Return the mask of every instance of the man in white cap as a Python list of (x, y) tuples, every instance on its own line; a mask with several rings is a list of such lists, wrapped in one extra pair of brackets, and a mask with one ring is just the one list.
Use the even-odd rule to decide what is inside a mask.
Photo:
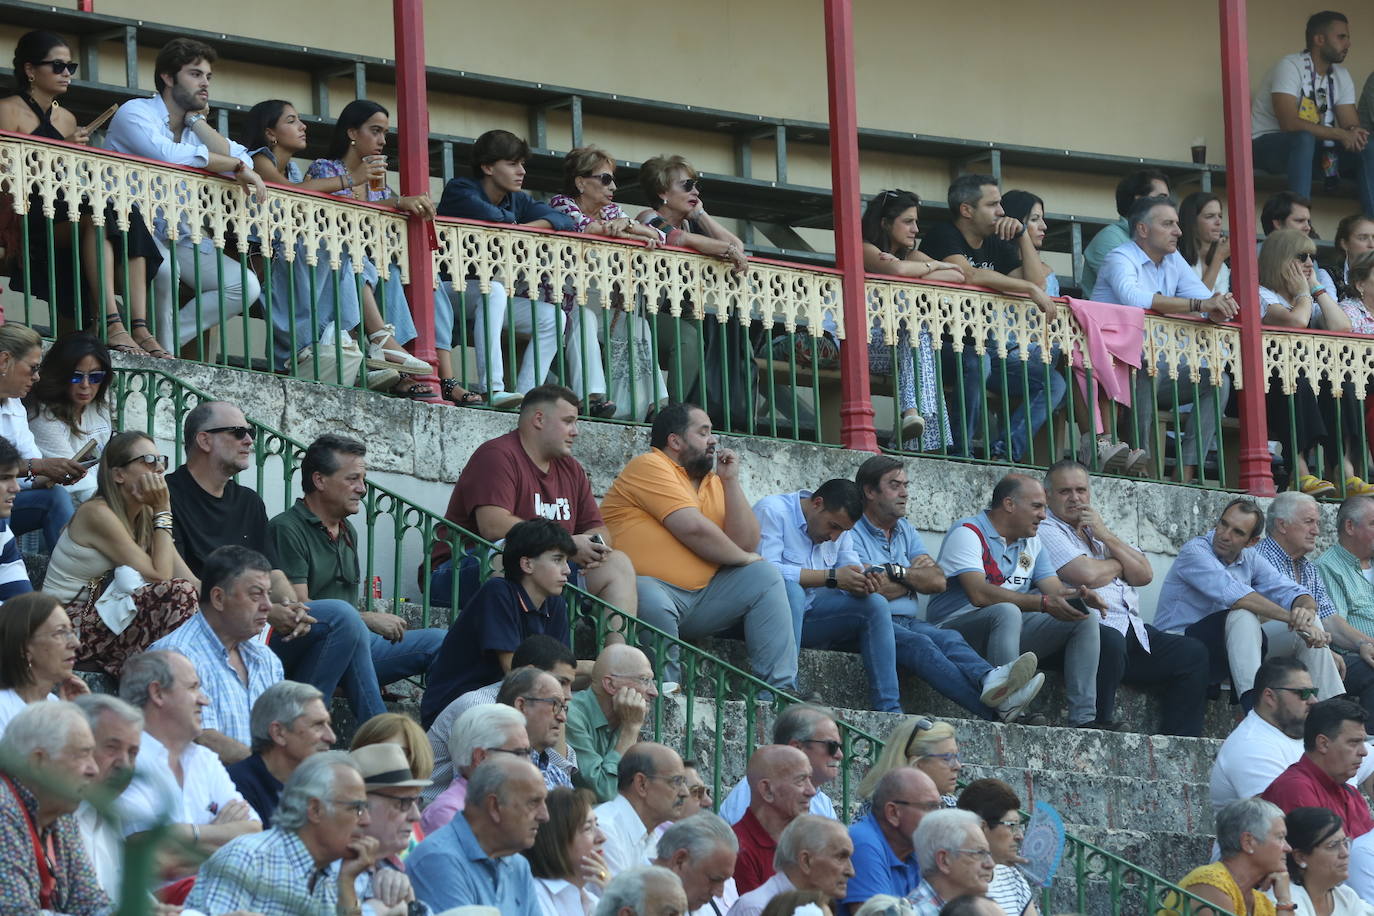
[[(398, 744), (382, 743), (358, 748), (349, 753), (362, 775), (369, 805), (370, 822), (364, 828), (365, 835), (374, 838), (378, 844), (376, 859), (372, 867), (360, 873), (355, 882), (355, 890), (360, 903), (371, 901), (374, 912), (408, 914), (410, 904), (416, 900), (399, 854), (408, 847), (414, 826), (420, 819), (419, 805), (420, 789), (429, 785), (430, 780), (414, 778), (403, 750)], [(430, 912), (424, 904), (418, 904), (426, 912)]]

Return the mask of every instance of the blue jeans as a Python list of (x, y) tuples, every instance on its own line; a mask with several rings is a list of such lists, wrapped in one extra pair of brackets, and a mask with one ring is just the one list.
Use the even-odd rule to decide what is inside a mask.
[[(1262, 135), (1251, 140), (1255, 167), (1268, 171), (1286, 175), (1288, 189), (1304, 197), (1310, 197), (1316, 160), (1320, 146), (1316, 136), (1306, 131), (1279, 132)], [(1339, 146), (1335, 148), (1340, 175), (1356, 179), (1361, 210), (1366, 217), (1374, 218), (1374, 143), (1359, 152), (1350, 152)]]
[(23, 489), (16, 496), (11, 514), (10, 529), (16, 536), (42, 529), (45, 549), (51, 553), (63, 530), (74, 514), (74, 508), (70, 494), (64, 487), (54, 486), (42, 489)]
[(270, 645), (281, 660), (288, 678), (315, 686), (329, 699), (341, 684), (347, 701), (359, 723), (386, 711), (379, 687), (407, 676), (413, 676), (426, 670), (443, 639), (444, 631), (433, 629), (409, 630), (400, 644), (392, 644), (368, 630), (356, 608), (343, 600), (321, 599), (307, 604), (316, 622), (308, 633), (289, 641), (274, 639)]
[[(1019, 348), (1009, 353), (1005, 360), (995, 356), (989, 358), (988, 389), (1000, 394), (1004, 407), (1013, 399), (1021, 400), (1010, 419), (1011, 437), (1010, 459), (1018, 463), (1028, 456), (1030, 442), (1046, 421), (1051, 411), (1059, 407), (1065, 396), (1067, 385), (1063, 376), (1041, 360), (1042, 351), (1040, 345), (1033, 344), (1023, 350)], [(995, 442), (992, 453), (1007, 455), (1004, 426), (993, 432)], [(1006, 389), (1002, 383), (1002, 369), (1005, 363)]]
[(997, 720), (996, 711), (981, 702), (983, 680), (994, 667), (973, 649), (960, 633), (952, 630), (945, 630), (918, 618), (909, 616), (893, 616), (894, 631), (899, 657), (906, 655), (918, 660), (903, 665), (920, 677), (939, 693), (973, 713), (987, 720)]

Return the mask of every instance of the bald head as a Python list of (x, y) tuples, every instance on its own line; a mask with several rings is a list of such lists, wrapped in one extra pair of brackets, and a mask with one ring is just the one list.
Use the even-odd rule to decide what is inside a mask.
[(648, 659), (640, 649), (626, 644), (614, 644), (606, 647), (594, 662), (592, 677), (592, 689), (600, 696), (612, 696), (622, 688), (629, 687), (638, 689), (644, 686), (643, 678), (652, 679), (653, 671)]
[(802, 751), (789, 745), (767, 745), (757, 749), (750, 759), (746, 773), (751, 795), (750, 806), (756, 813), (756, 817), (764, 817), (776, 824), (784, 823), (809, 810), (810, 803), (816, 792), (812, 777), (812, 763)]
[(872, 805), (874, 810), (881, 811), (891, 801), (924, 801), (932, 798), (937, 804), (940, 800), (938, 789), (931, 777), (921, 770), (913, 767), (897, 767), (883, 775), (874, 790)]

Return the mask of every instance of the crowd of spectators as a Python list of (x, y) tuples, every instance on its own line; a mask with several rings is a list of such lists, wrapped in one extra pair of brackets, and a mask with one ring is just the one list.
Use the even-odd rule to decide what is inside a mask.
[[(146, 431), (114, 429), (110, 348), (166, 355), (132, 297), (128, 335), (112, 310), (106, 336), (67, 334), (45, 353), (36, 332), (11, 322), (0, 332), (0, 850), (13, 866), (0, 876), (0, 910), (95, 916), (120, 897), (129, 863), (154, 875), (158, 913), (424, 915), (477, 904), (518, 916), (720, 916), (996, 912), (1038, 916), (1037, 893), (1021, 870), (1022, 798), (996, 778), (961, 784), (957, 728), (920, 714), (902, 718), (860, 784), (861, 809), (847, 828), (828, 792), (846, 764), (838, 717), (798, 671), (802, 647), (857, 652), (868, 680), (867, 709), (900, 714), (899, 676), (916, 675), (977, 719), (1034, 723), (1046, 667), (1062, 668), (1069, 727), (1117, 731), (1116, 690), (1125, 682), (1158, 694), (1160, 734), (1200, 736), (1209, 690), (1228, 681), (1245, 716), (1218, 753), (1211, 780), (1220, 858), (1184, 877), (1181, 887), (1233, 912), (1374, 912), (1374, 819), (1358, 787), (1369, 774), (1366, 723), (1374, 702), (1374, 487), (1355, 474), (1365, 417), (1331, 408), (1342, 394), (1322, 383), (1270, 401), (1297, 487), (1267, 507), (1240, 496), (1178, 553), (1151, 616), (1139, 593), (1155, 576), (1148, 556), (1102, 520), (1087, 466), (1072, 458), (997, 481), (982, 512), (952, 521), (934, 557), (907, 518), (909, 478), (900, 458), (875, 455), (847, 477), (747, 502), (741, 455), (719, 445), (710, 405), (724, 395), (702, 369), (673, 363), (687, 399), (670, 400), (661, 365), (698, 350), (745, 374), (744, 341), (721, 322), (618, 316), (603, 335), (598, 307), (563, 289), (452, 278), (436, 292), (436, 323), (475, 322), (479, 383), (464, 390), (440, 333), (441, 394), (453, 401), (518, 409), (517, 428), (480, 446), (460, 475), (420, 577), (456, 620), (446, 631), (363, 610), (357, 516), (367, 493), (367, 446), (337, 433), (318, 436), (300, 457), (300, 497), (271, 519), (260, 495), (233, 479), (252, 464), (256, 430), (237, 404), (206, 400), (185, 414), (176, 470)], [(386, 108), (357, 99), (339, 117), (329, 155), (300, 170), (306, 127), (289, 101), (256, 105), (246, 145), (223, 138), (206, 119), (213, 48), (177, 38), (157, 57), (157, 95), (122, 106), (107, 136), (111, 149), (227, 173), (262, 200), (266, 179), (380, 204), (421, 219), (450, 215), (684, 247), (747, 269), (743, 243), (701, 208), (701, 178), (681, 156), (646, 161), (640, 182), (660, 204), (632, 218), (615, 203), (615, 159), (595, 146), (569, 153), (563, 193), (546, 206), (522, 191), (528, 145), (504, 130), (477, 139), (472, 177), (451, 181), (439, 203), (385, 190)], [(1256, 153), (1283, 162), (1293, 188), (1265, 205), (1259, 295), (1268, 325), (1374, 331), (1374, 241), (1366, 131), (1351, 120), (1345, 17), (1326, 12), (1308, 23), (1308, 47), (1272, 72), (1271, 127), (1256, 114)], [(272, 312), (277, 367), (308, 360), (408, 396), (425, 396), (403, 287), (360, 254), (342, 284), (279, 239), (259, 239), (266, 283), (198, 234), (160, 218), (128, 273), (149, 272), (172, 351), (259, 297), (311, 302), (308, 315)], [(877, 274), (979, 285), (1027, 297), (1047, 320), (1057, 314), (1058, 278), (1043, 260), (1045, 201), (968, 174), (949, 187), (950, 219), (918, 239), (918, 197), (885, 190), (864, 215), (865, 265)], [(1221, 201), (1200, 192), (1175, 205), (1165, 175), (1144, 171), (1117, 187), (1121, 220), (1088, 248), (1094, 301), (1234, 320)], [(949, 408), (935, 368), (944, 363), (969, 391), (1025, 398), (984, 453), (1022, 462), (1076, 375), (1031, 371), (1064, 357), (1027, 340), (988, 356), (912, 327), (899, 335), (900, 435), (922, 447), (972, 453), (985, 397)], [(808, 698), (783, 709), (717, 808), (709, 768), (641, 735), (654, 707), (689, 674), (675, 649), (657, 672), (631, 623), (636, 617), (682, 640), (742, 636), (749, 670), (770, 689)], [(0, 104), (0, 128), (89, 141), (55, 102), (75, 68), (64, 40), (42, 31), (21, 38), (15, 67), (30, 83), (17, 104)], [(630, 459), (598, 505), (575, 451), (579, 416), (640, 418), (652, 407), (649, 451)], [(1169, 386), (1141, 374), (1133, 398), (1152, 405), (1201, 387), (1180, 451), (1185, 478), (1203, 475), (1229, 385), (1220, 367), (1197, 366), (1201, 386)], [(1358, 177), (1365, 213), (1342, 221), (1331, 274), (1316, 265), (1306, 193), (1314, 170)], [(1079, 450), (1094, 465), (1137, 468), (1153, 456), (1118, 440), (1115, 400), (1089, 392)], [(575, 583), (616, 609), (597, 658), (577, 659), (565, 587)], [(420, 720), (385, 711), (385, 686), (424, 675)], [(1315, 557), (1328, 471), (1345, 482), (1332, 545)], [(338, 749), (330, 702), (338, 691), (358, 723), (349, 751)], [(50, 556), (34, 584), (14, 538), (33, 531)], [(507, 393), (502, 327), (531, 336)], [(83, 211), (83, 257), (102, 258), (99, 232)], [(118, 696), (91, 693), (79, 669), (117, 680)], [(573, 388), (547, 382), (560, 352)], [(1134, 442), (1151, 441), (1151, 422), (1138, 408)], [(893, 355), (875, 337), (868, 352), (875, 369)], [(195, 295), (178, 307), (177, 276)], [(466, 545), (464, 529), (495, 546)], [(1330, 467), (1308, 465), (1317, 445)]]

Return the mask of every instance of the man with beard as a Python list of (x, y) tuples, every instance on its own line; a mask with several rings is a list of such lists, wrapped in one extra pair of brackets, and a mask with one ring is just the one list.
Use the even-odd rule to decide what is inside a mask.
[(1305, 197), (1311, 196), (1314, 168), (1328, 181), (1351, 176), (1358, 181), (1361, 208), (1366, 216), (1374, 217), (1374, 147), (1369, 145), (1369, 131), (1360, 126), (1353, 80), (1343, 64), (1351, 45), (1347, 16), (1337, 11), (1321, 11), (1308, 18), (1305, 31), (1305, 50), (1284, 56), (1272, 68), (1256, 90), (1252, 105), (1252, 145), (1256, 167), (1287, 176), (1288, 189)]
[[(140, 747), (144, 718), (137, 708), (111, 695), (91, 693), (78, 697), (74, 702), (85, 716), (94, 738), (94, 757), (98, 772), (95, 784), (112, 796), (120, 794), (132, 779), (135, 761)], [(89, 801), (83, 801), (74, 814), (98, 883), (112, 901), (120, 898), (124, 841), (118, 825), (99, 814)]]
[[(1302, 662), (1290, 656), (1277, 656), (1264, 661), (1255, 675), (1255, 706), (1224, 741), (1211, 772), (1210, 795), (1214, 809), (1218, 811), (1231, 802), (1261, 794), (1277, 777), (1303, 755), (1302, 739), (1309, 709), (1316, 703), (1316, 692), (1309, 674)], [(1366, 757), (1355, 782), (1362, 783), (1374, 770), (1374, 757)]]
[[(730, 449), (719, 449), (708, 413), (693, 404), (675, 403), (658, 410), (651, 432), (651, 451), (633, 458), (611, 486), (602, 502), (602, 515), (617, 544), (627, 553), (636, 571), (640, 618), (672, 635), (694, 641), (742, 625), (751, 668), (757, 676), (775, 686), (791, 690), (796, 678), (797, 654), (790, 607), (781, 573), (759, 555), (760, 525), (740, 484), (740, 458)], [(678, 680), (677, 658), (669, 658), (667, 680)]]

